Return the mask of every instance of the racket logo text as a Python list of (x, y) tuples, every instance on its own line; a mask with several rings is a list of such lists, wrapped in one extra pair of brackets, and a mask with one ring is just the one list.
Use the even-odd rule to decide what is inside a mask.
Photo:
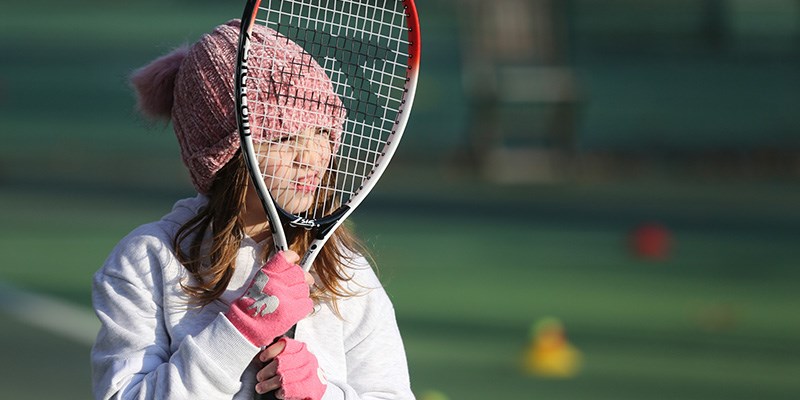
[[(289, 37), (308, 38), (310, 43), (300, 42), (310, 54), (325, 64), (322, 60), (329, 59), (336, 63), (336, 67), (331, 68), (333, 72), (342, 74), (351, 94), (339, 93), (353, 119), (366, 124), (371, 124), (379, 120), (384, 113), (382, 102), (379, 98), (382, 89), (375, 89), (375, 85), (385, 87), (385, 83), (370, 76), (367, 71), (381, 70), (375, 66), (380, 63), (388, 63), (393, 57), (397, 58), (397, 52), (391, 49), (388, 43), (372, 37), (359, 37), (355, 35), (347, 35), (315, 29), (299, 27), (291, 27), (287, 33)], [(386, 78), (382, 74), (380, 79)]]
[(244, 48), (241, 55), (241, 65), (239, 73), (240, 91), (238, 95), (240, 96), (240, 101), (241, 135), (250, 136), (251, 133), (249, 117), (249, 109), (247, 99), (247, 91), (246, 84), (248, 72), (248, 68), (247, 64), (250, 47), (250, 41), (249, 36), (245, 36), (244, 41)]
[(302, 227), (306, 229), (312, 229), (320, 226), (321, 225), (314, 220), (300, 217), (296, 217), (295, 219), (289, 222), (290, 225), (296, 227)]

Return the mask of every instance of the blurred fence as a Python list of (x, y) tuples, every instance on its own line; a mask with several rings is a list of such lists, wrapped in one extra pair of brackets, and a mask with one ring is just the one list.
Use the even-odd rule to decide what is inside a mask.
[(478, 161), (490, 175), (517, 174), (519, 179), (547, 179), (575, 172), (591, 173), (594, 169), (618, 174), (658, 165), (673, 171), (732, 176), (769, 175), (797, 175), (800, 171), (800, 117), (800, 2), (795, 0), (682, 0), (678, 1), (586, 0), (500, 0), (491, 2), (463, 1), (449, 3), (460, 10), (460, 57), (450, 67), (462, 73), (467, 100), (464, 111), (467, 161)]
[[(672, 172), (704, 172), (734, 176), (798, 176), (800, 139), (800, 0), (427, 0), (419, 2), (423, 31), (423, 71), (413, 118), (398, 160), (414, 163), (441, 163), (465, 172), (479, 166), (484, 172), (506, 162), (505, 173), (516, 172), (521, 180), (551, 179), (575, 173), (586, 175), (627, 174), (654, 166)], [(35, 138), (53, 140), (59, 147), (46, 157), (63, 166), (78, 168), (85, 160), (69, 159), (79, 153), (96, 154), (95, 148), (164, 149), (164, 159), (172, 159), (174, 144), (168, 133), (157, 138), (142, 136), (142, 126), (131, 126), (133, 101), (125, 81), (131, 69), (177, 45), (191, 41), (214, 24), (239, 16), (240, 1), (144, 1), (134, 4), (85, 0), (68, 3), (5, 4), (0, 26), (0, 133), (16, 138), (1, 150), (4, 175), (21, 177), (37, 170), (19, 167), (37, 143)], [(151, 169), (166, 169), (151, 149)], [(101, 168), (67, 174), (102, 175)], [(123, 162), (125, 154), (116, 154), (115, 162)]]

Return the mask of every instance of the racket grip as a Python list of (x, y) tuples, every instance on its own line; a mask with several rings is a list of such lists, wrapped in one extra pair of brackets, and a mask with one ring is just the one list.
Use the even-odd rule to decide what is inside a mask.
[(275, 394), (276, 392), (277, 391), (273, 391), (258, 395), (257, 395), (256, 399), (261, 400), (278, 400)]
[[(278, 400), (276, 396), (276, 390), (274, 390), (269, 392), (261, 394), (256, 393), (255, 399), (259, 400)], [(289, 329), (283, 336), (293, 339), (295, 334), (296, 326), (296, 325)], [(281, 338), (276, 338), (275, 342)]]

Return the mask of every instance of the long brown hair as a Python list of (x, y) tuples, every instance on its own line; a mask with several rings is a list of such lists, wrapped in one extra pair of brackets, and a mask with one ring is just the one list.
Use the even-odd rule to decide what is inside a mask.
[[(240, 151), (234, 158), (218, 171), (208, 194), (209, 203), (178, 230), (173, 243), (178, 259), (194, 278), (194, 284), (182, 283), (183, 288), (199, 306), (207, 305), (220, 297), (226, 289), (233, 275), (237, 256), (244, 234), (242, 211), (244, 207), (249, 177)], [(357, 254), (366, 255), (365, 248), (357, 239), (346, 222), (338, 228), (316, 258), (313, 268), (319, 279), (311, 297), (316, 301), (329, 300), (336, 311), (336, 299), (353, 295), (342, 284), (350, 279), (342, 267), (342, 263)], [(290, 229), (286, 232), (291, 241), (290, 248), (299, 254), (305, 253), (312, 239), (310, 232), (300, 228)], [(266, 250), (262, 257), (266, 260), (270, 253)]]

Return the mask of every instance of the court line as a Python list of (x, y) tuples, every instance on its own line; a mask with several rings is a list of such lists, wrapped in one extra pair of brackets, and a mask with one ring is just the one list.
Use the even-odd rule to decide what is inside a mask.
[(91, 310), (48, 296), (16, 288), (0, 280), (0, 311), (9, 315), (21, 321), (39, 328), (43, 330), (85, 345), (92, 345), (100, 326), (99, 321)]

